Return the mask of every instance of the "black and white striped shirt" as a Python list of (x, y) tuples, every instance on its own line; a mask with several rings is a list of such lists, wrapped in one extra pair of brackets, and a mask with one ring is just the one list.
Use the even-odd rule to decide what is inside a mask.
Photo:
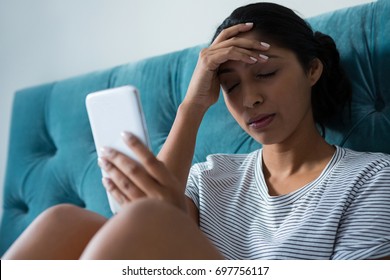
[(262, 172), (262, 150), (243, 155), (231, 155), (219, 154), (208, 156), (206, 162), (197, 164), (192, 167), (187, 185), (186, 195), (192, 199), (199, 209), (200, 228), (227, 259), (358, 259), (379, 258), (390, 255), (390, 155), (375, 153), (363, 153), (337, 147), (335, 154), (319, 177), (305, 186), (289, 194), (277, 196), (270, 196)]

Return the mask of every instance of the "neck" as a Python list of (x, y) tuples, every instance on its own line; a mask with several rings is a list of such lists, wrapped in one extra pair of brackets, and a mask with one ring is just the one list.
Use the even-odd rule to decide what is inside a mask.
[(311, 129), (307, 130), (303, 133), (299, 132), (294, 133), (290, 138), (282, 143), (263, 146), (263, 170), (267, 177), (276, 176), (280, 178), (287, 178), (290, 176), (303, 172), (310, 172), (315, 170), (321, 168), (329, 162), (334, 153), (334, 147), (328, 144), (320, 135), (315, 126)]

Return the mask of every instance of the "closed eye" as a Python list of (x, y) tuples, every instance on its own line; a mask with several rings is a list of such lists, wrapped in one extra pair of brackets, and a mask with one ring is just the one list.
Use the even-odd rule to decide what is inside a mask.
[(273, 72), (262, 74), (258, 74), (257, 73), (256, 78), (262, 79), (265, 79), (270, 78), (275, 75), (277, 71), (273, 71)]
[(225, 92), (230, 93), (235, 89), (233, 88), (235, 88), (240, 84), (238, 83), (237, 83), (233, 85), (226, 89), (228, 90)]
[[(256, 75), (256, 79), (267, 79), (271, 78), (276, 74), (278, 70), (275, 70), (275, 71), (267, 73), (262, 74), (260, 73)], [(236, 87), (240, 85), (239, 81), (226, 89), (226, 93), (231, 93)]]

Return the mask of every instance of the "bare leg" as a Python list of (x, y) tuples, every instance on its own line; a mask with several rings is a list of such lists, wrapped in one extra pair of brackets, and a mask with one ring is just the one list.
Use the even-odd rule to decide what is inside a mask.
[(88, 243), (93, 236), (103, 225), (106, 221), (106, 218), (82, 208), (77, 207), (73, 205), (64, 204), (50, 208), (41, 214), (22, 234), (2, 257), (4, 259), (78, 259)]
[(90, 259), (221, 259), (222, 257), (216, 249), (204, 235), (192, 219), (182, 211), (175, 207), (166, 203), (150, 199), (142, 199), (127, 205), (98, 232), (91, 241), (84, 252), (81, 258)]

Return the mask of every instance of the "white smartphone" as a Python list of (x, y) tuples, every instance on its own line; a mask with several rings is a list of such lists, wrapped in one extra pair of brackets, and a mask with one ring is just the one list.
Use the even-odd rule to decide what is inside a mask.
[[(137, 160), (136, 156), (124, 142), (120, 134), (125, 131), (130, 132), (137, 136), (146, 146), (150, 147), (146, 125), (138, 91), (134, 86), (121, 86), (123, 87), (114, 88), (91, 93), (86, 96), (86, 105), (95, 145), (98, 156), (102, 156), (100, 151), (102, 147), (111, 147)], [(120, 204), (107, 192), (109, 202), (111, 210), (114, 214), (120, 211)], [(109, 177), (107, 173), (102, 170), (103, 177)]]

